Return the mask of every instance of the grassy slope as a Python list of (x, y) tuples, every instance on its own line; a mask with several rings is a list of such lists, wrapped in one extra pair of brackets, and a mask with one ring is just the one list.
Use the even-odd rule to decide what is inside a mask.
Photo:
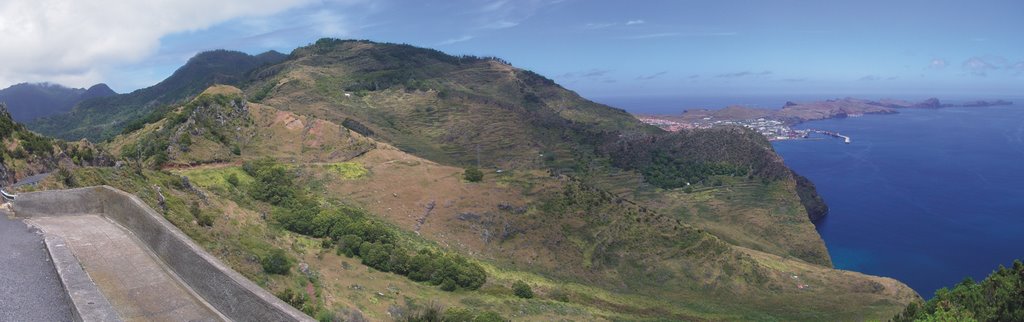
[[(254, 83), (246, 92), (253, 96), (264, 93), (266, 104), (304, 115), (312, 115), (339, 123), (352, 119), (366, 126), (384, 141), (432, 160), (458, 164), (474, 164), (479, 154), (481, 165), (488, 167), (535, 167), (540, 153), (565, 151), (572, 147), (565, 139), (567, 124), (577, 124), (594, 129), (634, 129), (654, 131), (623, 111), (587, 101), (539, 76), (495, 60), (460, 58), (409, 46), (347, 41), (295, 50), (292, 60), (274, 68), (276, 73)], [(403, 83), (373, 91), (362, 90), (361, 84), (394, 83), (390, 75), (397, 74), (415, 82), (415, 89), (394, 87)]]
[[(291, 60), (272, 68), (276, 72), (252, 84), (247, 91), (250, 95), (261, 95), (266, 104), (303, 115), (312, 115), (339, 123), (354, 120), (368, 127), (378, 139), (388, 142), (407, 152), (445, 164), (478, 164), (486, 168), (521, 168), (572, 167), (574, 149), (596, 136), (575, 129), (585, 128), (589, 131), (636, 131), (651, 136), (651, 130), (620, 110), (593, 103), (539, 76), (495, 60), (477, 59), (457, 59), (428, 50), (395, 45), (348, 41), (297, 49)], [(824, 244), (817, 235), (803, 210), (784, 206), (761, 210), (756, 206), (742, 209), (722, 209), (721, 213), (738, 215), (692, 224), (720, 232), (733, 231), (730, 241), (746, 241), (742, 245), (831, 265)], [(375, 91), (362, 90), (358, 85), (387, 73), (397, 73), (416, 80), (416, 85), (401, 84)], [(685, 151), (694, 146), (736, 146), (753, 145), (743, 142), (717, 142), (696, 135), (680, 143)], [(679, 214), (679, 205), (659, 209)], [(786, 170), (779, 160), (769, 160), (777, 169)], [(742, 234), (760, 236), (756, 238), (740, 238)], [(732, 155), (749, 155), (754, 153), (740, 152)], [(783, 195), (794, 190), (784, 187)]]
[[(537, 282), (542, 300), (525, 303), (547, 305), (566, 300), (579, 311), (557, 310), (573, 319), (612, 318), (821, 320), (890, 316), (917, 296), (905, 286), (892, 280), (839, 271), (732, 245), (739, 244), (786, 256), (802, 256), (805, 248), (820, 255), (821, 244), (802, 210), (795, 204), (795, 192), (788, 180), (760, 186), (735, 178), (722, 187), (691, 195), (674, 191), (629, 195), (631, 180), (616, 180), (614, 172), (595, 172), (583, 183), (537, 170), (570, 161), (587, 131), (630, 130), (649, 131), (624, 112), (590, 103), (533, 75), (493, 60), (470, 59), (466, 63), (430, 62), (430, 52), (401, 53), (401, 59), (423, 54), (416, 66), (428, 66), (424, 85), (368, 91), (350, 86), (366, 86), (366, 75), (402, 67), (373, 65), (359, 60), (392, 61), (377, 56), (390, 54), (385, 45), (362, 42), (342, 42), (325, 52), (302, 54), (317, 47), (297, 50), (296, 59), (275, 68), (245, 91), (267, 105), (296, 113), (274, 112), (274, 122), (288, 131), (241, 136), (262, 139), (230, 141), (245, 146), (240, 155), (217, 160), (230, 162), (267, 155), (301, 166), (304, 185), (328, 197), (356, 203), (404, 230), (419, 232), (417, 240), (478, 258), (491, 268), (492, 283), (458, 301), (464, 305), (483, 305), (505, 313), (522, 314), (505, 291), (513, 276)], [(354, 180), (341, 180), (320, 162), (322, 147), (303, 148), (299, 158), (288, 157), (296, 152), (275, 153), (274, 147), (294, 146), (298, 139), (286, 132), (307, 133), (306, 126), (288, 128), (293, 119), (316, 118), (362, 130), (378, 140), (395, 143), (401, 150), (382, 143), (354, 160), (365, 166), (370, 173)], [(241, 213), (260, 213), (262, 205), (246, 202), (219, 180), (194, 179), (214, 200), (235, 200)], [(491, 170), (482, 184), (468, 184), (459, 179), (461, 169), (446, 165), (476, 163), (476, 144), (480, 145), (481, 164), (514, 170), (497, 175)], [(257, 221), (252, 228), (230, 228), (212, 238), (230, 244), (247, 229), (303, 239)], [(338, 307), (360, 306), (347, 290), (336, 286), (317, 288)], [(199, 178), (214, 178), (233, 168), (192, 170)], [(265, 246), (241, 245), (224, 256), (237, 256)], [(261, 105), (249, 104), (251, 125), (263, 115)], [(310, 266), (329, 272), (337, 259), (329, 259)], [(812, 247), (797, 243), (789, 248), (779, 242), (805, 239)], [(380, 298), (365, 309), (380, 315)], [(424, 206), (432, 200), (437, 207), (426, 217)], [(114, 146), (133, 140), (131, 134), (115, 141)], [(159, 123), (141, 130), (156, 133)], [(295, 256), (309, 256), (304, 252), (292, 246)], [(706, 208), (704, 216), (687, 215)], [(351, 154), (328, 161), (345, 161)], [(780, 223), (797, 229), (778, 229)], [(260, 131), (265, 125), (242, 131)], [(808, 280), (798, 283), (792, 274)], [(554, 161), (540, 155), (555, 155)]]
[[(194, 109), (179, 108), (171, 114), (183, 114), (182, 121), (175, 124), (169, 119), (162, 119), (137, 131), (115, 137), (106, 145), (116, 154), (121, 154), (125, 146), (139, 142), (160, 141), (169, 142), (166, 167), (175, 167), (222, 162), (236, 162), (240, 160), (268, 156), (291, 162), (329, 162), (348, 159), (373, 148), (375, 143), (359, 134), (331, 122), (282, 111), (260, 104), (246, 102), (237, 88), (222, 85), (212, 87), (201, 94), (193, 102), (203, 101), (204, 96), (212, 103), (196, 104)], [(188, 133), (190, 144), (184, 146), (182, 136)], [(231, 151), (237, 147), (238, 156)]]

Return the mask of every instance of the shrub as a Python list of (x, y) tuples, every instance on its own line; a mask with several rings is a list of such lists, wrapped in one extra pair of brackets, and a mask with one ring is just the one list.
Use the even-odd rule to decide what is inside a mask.
[(440, 286), (441, 290), (447, 291), (449, 292), (454, 291), (457, 289), (457, 285), (454, 280), (450, 279), (444, 279)]
[(201, 211), (197, 219), (198, 224), (205, 227), (209, 227), (213, 225), (216, 218), (215, 214), (208, 211)]
[(66, 186), (64, 187), (72, 188), (77, 186), (77, 183), (72, 172), (68, 169), (64, 167), (59, 167), (57, 170), (57, 178)]
[(484, 175), (483, 172), (475, 167), (472, 167), (465, 169), (463, 177), (466, 181), (473, 182), (478, 182), (482, 181)]
[(235, 187), (238, 187), (240, 183), (237, 174), (233, 173), (232, 173), (227, 176), (225, 180), (231, 185)]
[(533, 298), (534, 294), (531, 287), (526, 283), (522, 281), (515, 281), (512, 286), (514, 294), (518, 297), (526, 299)]
[(261, 264), (264, 271), (270, 274), (287, 275), (290, 271), (292, 265), (292, 261), (285, 253), (283, 249), (273, 249), (270, 253), (261, 259)]
[(255, 199), (276, 205), (280, 205), (295, 198), (296, 193), (292, 177), (292, 175), (284, 165), (277, 164), (273, 159), (266, 158), (259, 160), (243, 163), (243, 170), (251, 176), (255, 178), (255, 183), (251, 188), (250, 195)]

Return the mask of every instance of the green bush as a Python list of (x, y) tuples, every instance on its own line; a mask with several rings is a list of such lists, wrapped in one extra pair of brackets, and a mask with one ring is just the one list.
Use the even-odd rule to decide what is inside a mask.
[(293, 201), (296, 195), (292, 174), (285, 166), (277, 163), (271, 159), (267, 158), (244, 163), (242, 169), (256, 180), (251, 188), (250, 195), (255, 199), (267, 202), (273, 205), (281, 205), (287, 202)]
[(531, 287), (526, 283), (522, 281), (515, 281), (512, 286), (514, 294), (518, 297), (528, 299), (535, 297)]
[(360, 257), (363, 264), (378, 270), (407, 276), (413, 280), (442, 286), (446, 291), (461, 288), (473, 290), (480, 288), (486, 281), (486, 274), (481, 266), (458, 254), (446, 254), (423, 250), (411, 257), (409, 248), (401, 243), (394, 228), (373, 220), (360, 209), (343, 205), (335, 205), (313, 199), (307, 191), (295, 188), (284, 167), (268, 159), (245, 163), (243, 169), (256, 179), (254, 185), (259, 186), (249, 190), (252, 198), (273, 204), (271, 215), (274, 220), (287, 230), (317, 238), (329, 238), (338, 244), (337, 253), (350, 257)]
[(198, 224), (205, 227), (209, 227), (213, 225), (216, 219), (216, 215), (208, 211), (201, 211), (197, 219)]
[(292, 261), (285, 253), (283, 249), (273, 249), (270, 253), (261, 259), (261, 264), (264, 271), (270, 274), (287, 275), (290, 271), (292, 265), (293, 265)]
[(980, 282), (975, 282), (972, 278), (967, 278), (952, 289), (943, 288), (935, 292), (935, 296), (922, 304), (916, 303), (910, 303), (904, 311), (891, 320), (896, 321), (967, 321), (971, 320), (982, 321), (1024, 321), (1024, 263), (1017, 259), (1010, 268), (1001, 266)]
[(482, 171), (474, 167), (469, 168), (465, 169), (463, 177), (466, 181), (473, 182), (478, 182), (482, 181), (484, 175)]
[(232, 173), (227, 176), (225, 180), (231, 185), (235, 187), (238, 187), (240, 183), (237, 174), (233, 173)]

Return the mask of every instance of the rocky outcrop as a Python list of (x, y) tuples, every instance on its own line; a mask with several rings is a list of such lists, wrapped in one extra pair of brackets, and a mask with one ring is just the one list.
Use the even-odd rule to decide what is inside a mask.
[(807, 178), (793, 172), (793, 177), (795, 178), (796, 182), (797, 193), (801, 203), (807, 211), (809, 219), (813, 222), (815, 222), (825, 217), (829, 210), (828, 206), (816, 190), (816, 186)]

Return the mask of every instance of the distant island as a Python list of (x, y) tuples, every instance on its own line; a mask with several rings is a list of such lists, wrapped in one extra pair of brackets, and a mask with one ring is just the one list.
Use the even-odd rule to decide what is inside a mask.
[(818, 133), (843, 139), (849, 144), (852, 139), (842, 134), (821, 130), (794, 130), (792, 126), (809, 121), (862, 116), (869, 114), (897, 114), (899, 109), (915, 108), (920, 109), (934, 109), (950, 107), (982, 107), (1012, 105), (1013, 102), (1002, 100), (980, 100), (951, 104), (942, 102), (936, 98), (931, 98), (918, 102), (893, 99), (869, 100), (846, 97), (848, 98), (809, 102), (788, 102), (780, 109), (757, 108), (742, 106), (729, 106), (718, 110), (703, 109), (684, 110), (680, 115), (635, 115), (643, 122), (673, 132), (685, 129), (708, 128), (719, 126), (739, 125), (753, 129), (764, 135), (770, 140), (782, 140), (806, 138), (812, 133)]

